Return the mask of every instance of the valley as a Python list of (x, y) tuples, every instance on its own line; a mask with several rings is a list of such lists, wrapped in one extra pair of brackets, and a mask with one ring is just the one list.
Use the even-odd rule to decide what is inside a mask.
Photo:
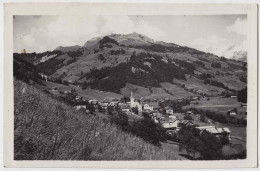
[[(65, 47), (60, 46), (53, 50), (42, 53), (14, 53), (14, 70), (15, 84), (21, 85), (23, 81), (34, 91), (39, 91), (46, 101), (50, 100), (65, 108), (69, 107), (70, 113), (61, 114), (62, 118), (70, 118), (74, 110), (80, 118), (92, 118), (91, 121), (83, 119), (85, 123), (97, 121), (99, 130), (103, 124), (111, 123), (112, 130), (109, 129), (108, 133), (120, 132), (120, 141), (128, 143), (133, 138), (136, 143), (140, 142), (148, 149), (156, 150), (160, 154), (159, 159), (190, 159), (189, 150), (180, 149), (180, 153), (177, 152), (177, 144), (182, 143), (185, 139), (183, 131), (198, 131), (206, 137), (193, 137), (202, 143), (208, 144), (207, 139), (213, 139), (211, 143), (220, 143), (221, 148), (216, 149), (221, 155), (212, 157), (229, 158), (240, 156), (244, 157), (246, 141), (247, 108), (246, 104), (247, 78), (247, 62), (221, 57), (184, 46), (160, 41), (155, 41), (141, 34), (133, 33), (124, 35), (118, 34), (113, 34), (88, 40), (82, 47), (78, 45)], [(87, 160), (92, 158), (111, 159), (108, 154), (113, 152), (113, 150), (104, 153), (95, 147), (91, 147), (95, 153), (85, 158)], [(193, 159), (200, 159), (204, 157), (202, 151), (198, 157), (194, 152)], [(135, 152), (129, 156), (136, 157), (136, 151), (141, 149), (135, 144)], [(146, 159), (149, 153), (145, 151), (139, 158)], [(164, 151), (175, 151), (168, 158)], [(128, 160), (128, 156), (113, 156), (117, 159), (123, 158)], [(121, 155), (124, 148), (122, 144), (119, 150)], [(85, 146), (77, 152), (77, 157), (80, 158), (80, 152)], [(94, 144), (100, 140), (92, 137)], [(132, 147), (126, 146), (130, 155)], [(66, 154), (63, 158), (68, 158), (71, 154)], [(46, 118), (52, 118), (45, 112)], [(111, 144), (110, 148), (115, 148), (115, 144)], [(233, 145), (227, 146), (230, 141)], [(223, 149), (226, 155), (221, 154)], [(223, 139), (228, 138), (228, 143)], [(237, 145), (242, 150), (237, 150)], [(44, 111), (50, 110), (44, 107)], [(55, 118), (58, 122), (61, 118)], [(41, 111), (37, 109), (38, 115)], [(19, 95), (23, 96), (16, 90)], [(51, 113), (55, 113), (54, 109)], [(108, 138), (112, 143), (112, 139)], [(128, 137), (123, 141), (124, 137)]]

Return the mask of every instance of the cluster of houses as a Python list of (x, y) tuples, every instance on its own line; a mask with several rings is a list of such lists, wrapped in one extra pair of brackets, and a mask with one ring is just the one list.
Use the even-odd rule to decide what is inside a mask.
[[(207, 131), (217, 136), (227, 133), (230, 134), (230, 130), (227, 128), (218, 128), (214, 126), (206, 126), (200, 127), (196, 125), (195, 124), (193, 120), (199, 120), (199, 115), (194, 115), (193, 111), (188, 111), (184, 113), (177, 113), (169, 106), (162, 108), (159, 107), (158, 103), (153, 103), (154, 105), (149, 104), (146, 102), (140, 102), (136, 101), (134, 97), (132, 92), (131, 91), (130, 101), (128, 102), (123, 102), (117, 99), (107, 99), (100, 101), (93, 99), (88, 100), (88, 103), (93, 105), (96, 111), (100, 107), (105, 113), (110, 105), (114, 110), (117, 106), (117, 108), (122, 109), (120, 110), (128, 115), (136, 115), (140, 117), (148, 116), (149, 117), (157, 124), (161, 125), (166, 131), (169, 135), (170, 135), (179, 131), (182, 126), (195, 125), (199, 130), (203, 131)], [(88, 113), (89, 111), (86, 107), (86, 105), (79, 105), (75, 106), (76, 109), (80, 109), (84, 108)], [(132, 110), (135, 108), (135, 111)], [(78, 98), (80, 97), (75, 97)]]

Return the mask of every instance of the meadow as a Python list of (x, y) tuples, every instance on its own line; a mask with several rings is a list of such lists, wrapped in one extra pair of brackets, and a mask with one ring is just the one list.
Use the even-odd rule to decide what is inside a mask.
[(14, 160), (175, 160), (177, 151), (166, 150), (148, 143), (133, 135), (125, 133), (119, 128), (109, 122), (105, 122), (101, 119), (92, 115), (88, 115), (76, 110), (71, 106), (52, 98), (38, 89), (21, 81), (14, 79)]

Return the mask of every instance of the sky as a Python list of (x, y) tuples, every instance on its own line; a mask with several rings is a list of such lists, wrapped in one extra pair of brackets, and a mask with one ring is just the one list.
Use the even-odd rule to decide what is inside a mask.
[(41, 52), (54, 50), (57, 46), (71, 46), (78, 45), (83, 46), (86, 41), (92, 38), (114, 33), (117, 34), (127, 34), (135, 32), (145, 35), (157, 41), (163, 41), (193, 48), (218, 55), (219, 56), (224, 56), (228, 58), (232, 58), (234, 51), (247, 51), (247, 15), (205, 15), (189, 16), (185, 15), (177, 16), (95, 16), (85, 16), (74, 14), (76, 15), (48, 16), (13, 16), (13, 23), (14, 45), (14, 52), (20, 53), (22, 49), (26, 49), (27, 52)]

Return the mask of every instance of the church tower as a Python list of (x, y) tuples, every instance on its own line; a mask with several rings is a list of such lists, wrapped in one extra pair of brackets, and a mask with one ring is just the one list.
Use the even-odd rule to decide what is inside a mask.
[(130, 101), (132, 107), (134, 103), (134, 98), (132, 90), (131, 89), (131, 92)]

